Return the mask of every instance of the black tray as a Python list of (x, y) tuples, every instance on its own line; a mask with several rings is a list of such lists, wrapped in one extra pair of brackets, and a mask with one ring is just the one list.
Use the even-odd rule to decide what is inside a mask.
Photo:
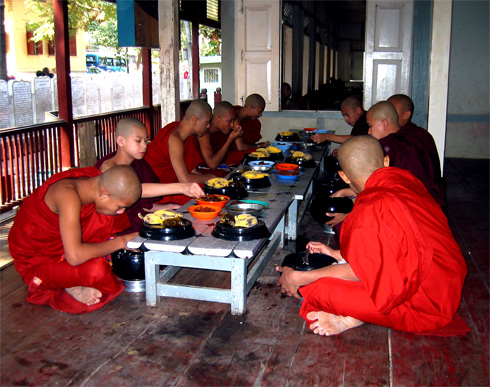
[(314, 159), (305, 160), (302, 158), (293, 159), (292, 157), (288, 157), (287, 159), (286, 157), (285, 163), (289, 163), (296, 164), (304, 168), (312, 168), (316, 167), (316, 163), (314, 160)]
[(203, 189), (206, 194), (211, 194), (224, 195), (230, 197), (231, 200), (235, 200), (242, 199), (248, 196), (248, 193), (246, 188), (242, 185), (238, 187), (228, 187), (216, 188), (212, 188), (206, 185), (204, 185), (204, 189)]
[(306, 252), (300, 252), (287, 255), (283, 261), (281, 266), (286, 266), (290, 267), (295, 270), (300, 271), (307, 271), (317, 269), (324, 267), (329, 266), (337, 262), (334, 258), (328, 255), (317, 253), (313, 253), (309, 254), (308, 261), (309, 259), (309, 265), (305, 264), (302, 259)]
[(232, 241), (247, 241), (257, 239), (261, 239), (270, 237), (270, 233), (266, 227), (264, 222), (259, 220), (257, 225), (248, 228), (242, 227), (235, 227), (228, 224), (223, 224), (218, 222), (212, 232), (212, 236), (221, 239)]
[(137, 252), (134, 251), (121, 249), (111, 254), (112, 264), (112, 269), (114, 274), (118, 277), (124, 280), (130, 281), (141, 280), (145, 280), (145, 274), (144, 253), (139, 251)]
[(145, 224), (142, 227), (139, 234), (142, 237), (148, 239), (168, 241), (173, 240), (178, 240), (185, 239), (191, 237), (195, 235), (195, 231), (192, 226), (192, 224), (188, 219), (181, 218), (181, 219), (185, 226), (178, 226), (167, 228), (160, 226), (153, 226)]
[(271, 186), (271, 182), (268, 176), (258, 179), (251, 179), (245, 178), (242, 176), (234, 176), (233, 179), (235, 181), (241, 182), (246, 189), (249, 190), (264, 188)]
[(299, 142), (300, 140), (298, 133), (295, 133), (295, 132), (290, 136), (283, 136), (279, 134), (278, 133), (274, 141), (281, 142)]

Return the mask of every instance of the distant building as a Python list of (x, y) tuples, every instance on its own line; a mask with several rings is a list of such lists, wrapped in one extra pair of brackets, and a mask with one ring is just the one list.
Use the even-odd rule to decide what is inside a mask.
[(216, 88), (222, 88), (222, 71), (221, 56), (200, 56), (200, 89), (207, 88), (208, 102), (214, 109), (214, 93), (216, 90)]

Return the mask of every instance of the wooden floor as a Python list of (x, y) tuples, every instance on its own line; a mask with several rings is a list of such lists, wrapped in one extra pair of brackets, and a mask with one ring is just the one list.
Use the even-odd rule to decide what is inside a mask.
[[(489, 386), (489, 172), (488, 161), (450, 159), (445, 162), (445, 174), (448, 184), (449, 217), (456, 238), (468, 263), (469, 273), (466, 280), (460, 314), (472, 329), (467, 335), (447, 338), (415, 335), (366, 324), (335, 337), (319, 337), (311, 333), (298, 315), (297, 301), (282, 297), (275, 284), (278, 277), (274, 268), (289, 251), (278, 250), (248, 296), (248, 313), (244, 316), (231, 316), (229, 305), (168, 298), (156, 308), (146, 307), (144, 293), (124, 293), (99, 311), (86, 315), (70, 315), (43, 307), (28, 304), (25, 300), (27, 290), (12, 265), (1, 271), (1, 385), (48, 385), (104, 386), (119, 385), (158, 386), (280, 386), (381, 385), (388, 386), (441, 385)], [(228, 274), (187, 269), (179, 275), (181, 281), (199, 281), (221, 287), (227, 284)], [(307, 239), (318, 239), (326, 236), (308, 215), (301, 229)]]

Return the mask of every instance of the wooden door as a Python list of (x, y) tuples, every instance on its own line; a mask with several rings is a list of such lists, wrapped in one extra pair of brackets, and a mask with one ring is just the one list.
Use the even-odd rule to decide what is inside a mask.
[(388, 1), (372, 0), (367, 0), (366, 19), (366, 36), (364, 82), (364, 106), (366, 110), (376, 102), (384, 100), (396, 93), (410, 94), (411, 59), (412, 55), (412, 34), (413, 0), (392, 0)]
[(253, 93), (259, 93), (266, 101), (266, 110), (279, 111), (280, 75), (280, 53), (279, 49), (280, 43), (280, 1), (274, 0), (242, 0), (236, 8), (236, 21), (237, 31), (236, 40), (237, 76), (236, 99), (238, 103), (243, 104), (247, 96)]

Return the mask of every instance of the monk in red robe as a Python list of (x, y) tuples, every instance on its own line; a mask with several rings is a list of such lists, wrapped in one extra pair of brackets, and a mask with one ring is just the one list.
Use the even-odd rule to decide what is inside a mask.
[[(189, 106), (182, 121), (180, 122), (174, 122), (161, 129), (155, 138), (148, 146), (145, 159), (159, 178), (161, 183), (188, 183), (192, 182), (203, 183), (216, 176), (209, 174), (200, 174), (195, 168), (204, 161), (200, 151), (198, 137), (205, 135), (208, 130), (212, 116), (212, 112), (211, 108), (207, 102), (200, 100), (194, 100)], [(190, 198), (184, 195), (167, 195), (159, 203), (173, 203), (179, 206), (188, 202)]]
[(223, 101), (215, 105), (209, 131), (203, 136), (198, 138), (202, 155), (207, 166), (214, 171), (225, 159), (229, 150), (234, 144), (236, 139), (242, 136), (243, 132), (241, 126), (235, 126), (236, 113), (234, 107), (229, 102)]
[(460, 303), (463, 284), (467, 269), (462, 253), (452, 234), (445, 216), (440, 207), (417, 178), (407, 171), (388, 166), (389, 161), (378, 141), (371, 136), (357, 136), (345, 142), (339, 149), (340, 176), (358, 194), (353, 210), (346, 218), (341, 234), (341, 250), (334, 250), (320, 242), (310, 242), (307, 247), (311, 253), (319, 252), (327, 254), (338, 260), (338, 264), (307, 272), (296, 271), (287, 267), (279, 267), (281, 291), (297, 298), (304, 297), (299, 315), (306, 319), (314, 333), (321, 335), (335, 335), (365, 322), (410, 332), (424, 332), (434, 330), (451, 323)]
[(137, 233), (114, 237), (115, 233), (129, 226), (115, 224), (116, 215), (121, 214), (141, 196), (141, 185), (135, 171), (130, 166), (116, 166), (103, 173), (93, 167), (73, 169), (54, 175), (23, 201), (9, 234), (9, 248), (16, 268), (28, 286), (27, 302), (40, 305), (48, 305), (55, 309), (71, 313), (85, 313), (98, 309), (125, 290), (123, 284), (112, 272), (111, 266), (105, 257), (115, 251), (125, 248), (128, 241), (135, 237)]
[(144, 158), (146, 152), (148, 140), (147, 130), (144, 124), (139, 120), (132, 118), (123, 118), (117, 123), (115, 137), (116, 137), (117, 151), (110, 153), (96, 162), (95, 167), (104, 172), (115, 165), (130, 165), (136, 172), (142, 184), (142, 193), (141, 197), (134, 205), (127, 209), (120, 217), (128, 217), (131, 227), (118, 234), (120, 235), (141, 230), (143, 223), (142, 216), (161, 208), (156, 202), (166, 195), (181, 194), (191, 197), (203, 197), (204, 193), (201, 187), (196, 183), (179, 183), (161, 184), (158, 177)]

